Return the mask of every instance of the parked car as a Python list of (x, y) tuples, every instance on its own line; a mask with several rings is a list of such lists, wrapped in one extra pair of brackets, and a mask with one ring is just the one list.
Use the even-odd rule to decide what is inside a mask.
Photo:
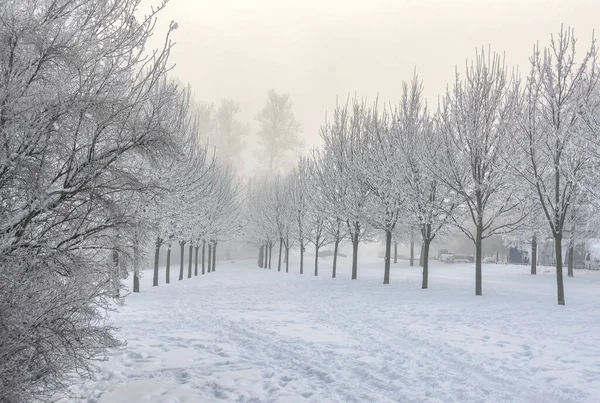
[(474, 257), (472, 256), (464, 255), (460, 255), (456, 254), (452, 256), (452, 263), (473, 263), (474, 261)]
[(486, 257), (483, 259), (483, 263), (497, 263), (496, 258), (494, 257)]
[(451, 263), (453, 258), (453, 255), (451, 254), (442, 254), (439, 256), (439, 260), (442, 262), (447, 263)]

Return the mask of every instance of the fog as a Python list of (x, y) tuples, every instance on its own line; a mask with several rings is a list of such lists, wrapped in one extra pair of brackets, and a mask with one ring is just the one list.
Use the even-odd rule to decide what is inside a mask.
[[(222, 0), (216, 1), (194, 0), (171, 0), (161, 15), (151, 46), (158, 47), (162, 45), (169, 20), (177, 21), (178, 29), (171, 35), (176, 43), (171, 59), (176, 65), (172, 73), (182, 82), (190, 83), (197, 99), (206, 102), (217, 102), (222, 98), (232, 98), (241, 102), (243, 116), (251, 125), (251, 135), (255, 130), (253, 117), (262, 105), (270, 88), (290, 94), (296, 116), (302, 123), (306, 150), (319, 142), (318, 128), (325, 120), (326, 110), (331, 111), (338, 96), (343, 100), (350, 94), (374, 99), (378, 93), (381, 101), (396, 102), (399, 98), (402, 80), (410, 80), (415, 68), (425, 84), (425, 94), (432, 106), (437, 105), (438, 96), (454, 78), (456, 65), (461, 70), (466, 60), (474, 57), (476, 47), (491, 45), (493, 50), (505, 53), (508, 66), (518, 66), (525, 73), (534, 42), (547, 43), (551, 33), (558, 31), (562, 23), (573, 27), (582, 42), (588, 42), (600, 11), (600, 3), (596, 0), (551, 1), (541, 0), (464, 0), (460, 1), (428, 0)], [(252, 170), (251, 152), (254, 141), (251, 136), (245, 156), (248, 170)], [(145, 0), (144, 7), (160, 4), (158, 0)]]

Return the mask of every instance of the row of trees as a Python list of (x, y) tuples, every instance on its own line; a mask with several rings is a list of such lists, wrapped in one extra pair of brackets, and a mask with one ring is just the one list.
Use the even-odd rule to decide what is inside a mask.
[[(555, 243), (558, 304), (565, 304), (562, 271), (562, 242), (568, 238), (571, 258), (573, 246), (584, 233), (594, 233), (596, 228), (597, 204), (598, 131), (600, 99), (598, 80), (597, 48), (594, 40), (580, 59), (576, 59), (576, 41), (572, 29), (561, 29), (546, 48), (535, 47), (530, 62), (530, 72), (524, 79), (509, 70), (501, 56), (485, 49), (478, 51), (475, 60), (467, 63), (463, 74), (458, 73), (434, 111), (429, 110), (422, 94), (422, 84), (416, 75), (410, 83), (404, 83), (400, 104), (382, 106), (355, 99), (336, 106), (332, 117), (320, 128), (324, 146), (312, 152), (310, 158), (303, 158), (292, 172), (269, 181), (257, 181), (250, 190), (247, 207), (252, 221), (254, 238), (270, 256), (273, 243), (280, 242), (287, 254), (294, 241), (302, 250), (309, 241), (318, 249), (325, 242), (335, 243), (335, 250), (342, 239), (347, 239), (353, 246), (352, 279), (357, 279), (357, 252), (360, 241), (371, 239), (374, 232), (383, 234), (386, 247), (383, 282), (389, 283), (391, 246), (393, 234), (410, 234), (415, 227), (419, 230), (423, 247), (423, 288), (427, 288), (429, 246), (434, 239), (459, 230), (472, 241), (475, 249), (475, 294), (482, 295), (482, 243), (485, 238), (501, 234), (508, 243), (523, 246), (551, 238)], [(531, 271), (535, 275), (535, 258)]]
[(199, 138), (199, 113), (194, 109), (189, 89), (181, 88), (168, 78), (172, 23), (162, 48), (149, 53), (145, 46), (164, 3), (141, 19), (137, 13), (141, 0), (39, 0), (29, 1), (8, 0), (0, 2), (0, 402), (51, 401), (68, 386), (71, 377), (88, 373), (90, 360), (102, 358), (107, 348), (120, 346), (105, 315), (118, 304), (124, 267), (134, 272), (134, 291), (139, 290), (139, 274), (148, 243), (196, 247), (210, 245), (213, 268), (216, 244), (237, 229), (233, 224), (239, 208), (239, 186), (227, 164), (219, 162)]

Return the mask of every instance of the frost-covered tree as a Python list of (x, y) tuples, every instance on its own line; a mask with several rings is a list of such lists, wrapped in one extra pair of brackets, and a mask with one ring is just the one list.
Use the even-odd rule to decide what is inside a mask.
[(176, 86), (163, 83), (169, 67), (167, 60), (171, 44), (167, 38), (164, 47), (148, 55), (146, 41), (154, 26), (156, 10), (145, 18), (136, 12), (140, 4), (138, 0), (93, 1), (89, 0), (39, 0), (26, 2), (10, 0), (0, 2), (0, 371), (0, 402), (46, 401), (65, 387), (73, 374), (85, 374), (90, 368), (88, 359), (102, 358), (107, 348), (119, 346), (105, 315), (113, 306), (115, 263), (128, 253), (133, 242), (139, 210), (130, 208), (129, 200), (149, 199), (156, 185), (147, 174), (147, 165), (159, 159), (172, 157), (177, 148), (173, 139), (180, 126), (176, 105), (182, 94)]
[(431, 243), (439, 233), (447, 227), (456, 202), (450, 189), (430, 171), (443, 159), (444, 147), (443, 139), (435, 125), (435, 121), (430, 117), (422, 94), (423, 90), (422, 84), (415, 74), (410, 85), (404, 82), (401, 101), (395, 112), (392, 127), (397, 146), (402, 154), (402, 180), (399, 184), (406, 194), (406, 207), (410, 212), (410, 217), (407, 219), (411, 236), (411, 264), (414, 257), (413, 246), (413, 226), (417, 227), (420, 233), (422, 242), (422, 264), (423, 270), (422, 289), (428, 288), (429, 251)]
[(340, 243), (347, 237), (347, 226), (345, 220), (345, 216), (340, 208), (342, 194), (340, 191), (339, 175), (340, 171), (335, 169), (335, 163), (333, 159), (326, 157), (326, 154), (317, 150), (312, 150), (313, 169), (311, 170), (313, 189), (311, 196), (311, 205), (320, 211), (324, 218), (323, 222), (325, 237), (334, 245), (332, 269), (332, 278), (336, 278), (337, 274), (337, 260)]
[(383, 284), (389, 284), (390, 278), (391, 253), (392, 235), (400, 216), (405, 208), (404, 203), (405, 195), (403, 187), (396, 183), (402, 178), (401, 169), (403, 162), (402, 155), (396, 145), (392, 129), (392, 117), (388, 110), (379, 111), (376, 102), (373, 107), (365, 111), (365, 123), (359, 133), (360, 139), (355, 146), (356, 150), (361, 150), (360, 158), (354, 157), (348, 165), (354, 177), (354, 181), (368, 196), (362, 213), (365, 221), (369, 223), (373, 228), (383, 231), (385, 235), (385, 251)]
[(296, 240), (296, 228), (292, 200), (292, 189), (291, 191), (292, 182), (290, 177), (279, 174), (273, 180), (271, 188), (272, 205), (274, 206), (274, 214), (277, 231), (280, 241), (278, 268), (279, 272), (281, 268), (282, 248), (285, 248), (285, 255), (283, 256), (285, 264), (286, 273), (289, 272), (289, 252)]
[(531, 69), (521, 95), (521, 113), (518, 120), (519, 124), (518, 136), (521, 154), (525, 156), (526, 163), (520, 172), (521, 176), (534, 190), (554, 238), (556, 261), (557, 297), (559, 305), (565, 305), (565, 300), (562, 267), (563, 262), (562, 243), (570, 213), (581, 189), (581, 185), (590, 174), (592, 166), (590, 154), (581, 150), (585, 148), (586, 136), (582, 135), (589, 129), (586, 114), (593, 109), (595, 91), (598, 83), (597, 48), (594, 41), (578, 63), (575, 57), (576, 53), (576, 40), (573, 29), (562, 29), (558, 34), (552, 36), (549, 47), (541, 50), (536, 46), (530, 59)]
[(365, 105), (355, 100), (352, 104), (337, 105), (332, 116), (332, 120), (323, 125), (319, 131), (324, 144), (316, 164), (318, 183), (324, 197), (332, 209), (329, 213), (331, 218), (343, 220), (347, 228), (347, 235), (350, 239), (353, 250), (351, 279), (357, 279), (358, 259), (358, 250), (359, 244), (368, 234), (368, 226), (364, 214), (367, 207), (368, 191), (356, 178), (356, 169), (352, 168), (363, 158), (363, 154), (367, 152), (362, 146), (361, 138), (366, 122), (367, 109)]
[(482, 295), (482, 242), (484, 238), (512, 230), (521, 223), (520, 202), (514, 195), (514, 180), (506, 166), (507, 162), (503, 155), (510, 140), (510, 133), (514, 128), (516, 104), (512, 81), (502, 57), (489, 51), (482, 50), (477, 53), (475, 61), (467, 65), (464, 77), (460, 76), (457, 70), (455, 83), (448, 90), (439, 107), (439, 129), (444, 141), (443, 159), (432, 169), (438, 180), (451, 189), (459, 198), (461, 202), (456, 211), (465, 215), (453, 214), (453, 223), (475, 244), (475, 295)]
[(311, 161), (305, 157), (301, 157), (295, 169), (289, 174), (291, 182), (290, 191), (290, 200), (296, 227), (295, 232), (297, 235), (297, 239), (300, 250), (300, 274), (304, 273), (304, 255), (306, 246), (310, 243), (311, 229), (308, 217), (307, 217), (312, 206), (313, 194), (314, 190), (311, 185), (312, 177), (311, 171), (312, 171)]
[(267, 94), (267, 99), (263, 107), (256, 116), (256, 120), (259, 126), (258, 135), (260, 145), (263, 149), (266, 157), (262, 162), (268, 175), (272, 174), (277, 170), (286, 166), (286, 157), (290, 152), (295, 151), (302, 146), (303, 142), (299, 135), (302, 130), (302, 125), (296, 118), (292, 108), (292, 102), (289, 94), (279, 93), (272, 89)]
[[(210, 193), (208, 194), (209, 198), (204, 205), (204, 210), (196, 209), (197, 213), (205, 227), (197, 226), (195, 231), (198, 247), (201, 239), (209, 239), (212, 247), (212, 259), (211, 268), (213, 272), (216, 270), (216, 257), (217, 245), (222, 241), (228, 240), (238, 235), (242, 227), (241, 219), (242, 205), (242, 201), (241, 197), (243, 189), (240, 182), (235, 176), (233, 168), (229, 165), (217, 165), (214, 171)], [(201, 210), (204, 214), (198, 214)]]

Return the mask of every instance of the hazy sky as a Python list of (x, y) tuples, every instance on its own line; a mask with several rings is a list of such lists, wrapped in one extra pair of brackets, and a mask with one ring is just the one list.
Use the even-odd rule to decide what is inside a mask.
[[(191, 83), (196, 99), (214, 102), (226, 96), (241, 101), (245, 116), (250, 120), (261, 106), (270, 88), (291, 94), (297, 116), (304, 126), (304, 136), (308, 145), (318, 142), (318, 128), (324, 120), (326, 110), (331, 111), (338, 95), (344, 100), (349, 93), (374, 98), (378, 92), (381, 100), (395, 102), (399, 99), (402, 80), (411, 80), (415, 66), (424, 83), (429, 104), (437, 105), (437, 97), (453, 79), (456, 64), (463, 68), (466, 59), (474, 57), (476, 47), (491, 45), (494, 50), (505, 53), (509, 65), (520, 65), (522, 72), (527, 70), (527, 62), (534, 42), (547, 43), (551, 33), (560, 29), (561, 23), (574, 27), (582, 47), (588, 45), (594, 28), (600, 26), (600, 0), (461, 0), (210, 0), (171, 0), (166, 10), (162, 13), (158, 31), (150, 45), (158, 46), (168, 21), (175, 20), (180, 27), (172, 36), (177, 43), (171, 58), (177, 65), (174, 73), (181, 81)], [(145, 4), (157, 4), (159, 0), (146, 0)]]

